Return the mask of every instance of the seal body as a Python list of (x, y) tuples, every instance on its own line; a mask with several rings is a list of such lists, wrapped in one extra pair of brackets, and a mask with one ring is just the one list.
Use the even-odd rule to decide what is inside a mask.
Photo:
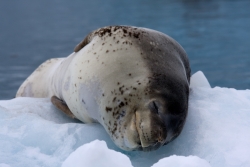
[(67, 107), (74, 117), (86, 123), (93, 122), (99, 122), (103, 126), (117, 146), (125, 150), (141, 150), (148, 151), (153, 150), (169, 142), (179, 135), (183, 127), (187, 115), (188, 103), (190, 71), (189, 62), (186, 54), (183, 48), (172, 38), (162, 33), (150, 29), (124, 26), (111, 26), (97, 29), (91, 33), (75, 48), (75, 52), (65, 58), (51, 59), (39, 66), (37, 70), (32, 73), (21, 86), (17, 92), (17, 96), (42, 97), (56, 97)]

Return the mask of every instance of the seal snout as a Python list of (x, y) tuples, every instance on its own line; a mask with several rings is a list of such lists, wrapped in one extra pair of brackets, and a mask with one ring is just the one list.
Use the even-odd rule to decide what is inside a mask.
[(136, 130), (137, 130), (140, 141), (139, 145), (141, 150), (146, 151), (156, 150), (157, 149), (164, 144), (167, 137), (166, 128), (163, 122), (159, 113), (161, 108), (160, 102), (156, 101), (151, 101), (148, 106), (147, 110), (140, 111), (136, 111), (135, 114), (135, 118)]

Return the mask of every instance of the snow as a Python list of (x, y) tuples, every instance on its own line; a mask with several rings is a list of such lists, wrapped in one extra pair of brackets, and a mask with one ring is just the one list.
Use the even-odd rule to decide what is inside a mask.
[[(85, 166), (90, 167), (88, 166), (95, 167), (109, 167), (113, 166), (126, 167), (132, 167), (132, 166), (131, 162), (127, 156), (119, 152), (112, 150), (109, 149), (104, 141), (102, 141), (96, 140), (88, 144), (86, 144), (80, 147), (69, 156), (64, 162), (62, 166), (63, 167), (72, 167), (72, 163), (74, 167), (81, 167)], [(89, 157), (87, 158), (82, 158), (84, 157)]]
[(10, 100), (0, 100), (0, 167), (12, 167), (16, 166), (37, 167), (43, 166), (47, 167), (87, 166), (121, 166), (148, 167), (152, 166), (155, 167), (170, 166), (177, 167), (188, 166), (219, 167), (223, 166), (232, 167), (250, 167), (250, 90), (237, 90), (230, 88), (222, 88), (218, 87), (212, 88), (202, 72), (198, 72), (192, 76), (190, 88), (191, 88), (189, 105), (189, 113), (183, 130), (179, 137), (172, 142), (155, 151), (149, 152), (140, 152), (136, 151), (130, 152), (123, 151), (115, 146), (101, 125), (97, 124), (85, 124), (67, 117), (62, 112), (58, 110), (51, 104), (49, 99), (29, 98), (17, 98)]
[(189, 157), (179, 156), (174, 155), (169, 157), (161, 159), (158, 163), (155, 164), (151, 167), (165, 167), (169, 166), (174, 167), (211, 167), (208, 162), (196, 156), (187, 156)]

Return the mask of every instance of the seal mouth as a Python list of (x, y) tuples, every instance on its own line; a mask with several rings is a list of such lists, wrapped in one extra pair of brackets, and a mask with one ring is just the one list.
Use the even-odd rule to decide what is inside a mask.
[(156, 150), (163, 145), (161, 144), (163, 143), (157, 142), (156, 143), (147, 147), (142, 147), (142, 149), (144, 152), (148, 152), (151, 151)]
[(137, 138), (138, 136), (139, 141), (137, 141), (138, 146), (139, 145), (137, 149), (141, 150), (142, 149), (141, 140), (140, 134), (139, 131), (137, 124), (137, 121), (136, 110), (134, 114), (135, 119), (134, 123), (136, 132), (137, 134)]

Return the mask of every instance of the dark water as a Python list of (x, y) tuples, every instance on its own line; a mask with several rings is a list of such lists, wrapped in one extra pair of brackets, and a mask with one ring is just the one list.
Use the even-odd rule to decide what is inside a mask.
[(250, 89), (250, 1), (246, 0), (233, 0), (229, 1), (215, 0), (159, 0), (155, 1), (151, 0), (128, 0), (124, 1), (110, 0), (77, 0), (71, 1), (51, 0), (35, 1), (31, 0), (13, 1), (8, 1), (0, 0), (0, 99), (9, 99), (14, 97), (17, 90), (20, 85), (29, 74), (40, 64), (48, 58), (57, 57), (64, 57), (70, 54), (77, 43), (83, 39), (89, 32), (100, 27), (108, 25), (131, 25), (151, 28), (167, 34), (171, 36), (181, 44), (189, 55), (192, 71), (202, 70), (206, 75), (212, 86), (231, 87), (239, 89)]

